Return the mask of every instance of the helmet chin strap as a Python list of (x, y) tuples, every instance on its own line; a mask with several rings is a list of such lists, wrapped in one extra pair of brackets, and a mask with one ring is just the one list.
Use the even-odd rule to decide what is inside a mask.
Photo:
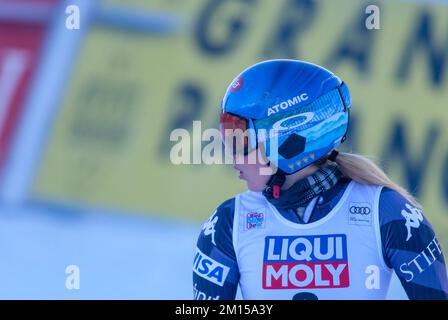
[[(277, 169), (276, 173), (270, 177), (262, 194), (268, 197), (278, 199), (280, 196), (280, 188), (284, 185), (286, 178), (287, 174), (281, 169)], [(334, 162), (339, 153), (335, 148), (328, 157), (323, 157), (315, 162), (316, 165), (320, 166), (324, 164), (328, 161)]]
[(268, 197), (272, 197), (276, 199), (280, 198), (280, 189), (283, 185), (286, 179), (286, 173), (279, 169), (278, 169), (276, 173), (270, 177), (263, 192), (264, 195)]

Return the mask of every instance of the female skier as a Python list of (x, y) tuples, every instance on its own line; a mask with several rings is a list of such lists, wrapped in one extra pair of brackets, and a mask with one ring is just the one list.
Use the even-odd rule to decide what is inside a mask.
[(193, 267), (194, 299), (234, 299), (239, 285), (244, 299), (385, 299), (393, 270), (397, 274), (409, 299), (448, 299), (448, 281), (442, 250), (430, 224), (422, 214), (421, 207), (408, 191), (395, 183), (373, 162), (362, 155), (338, 152), (335, 148), (346, 139), (351, 101), (347, 85), (331, 72), (319, 66), (307, 62), (291, 60), (270, 60), (251, 66), (235, 78), (228, 88), (223, 100), (220, 125), (226, 152), (230, 152), (239, 177), (247, 182), (248, 190), (221, 204), (204, 225), (199, 236)]

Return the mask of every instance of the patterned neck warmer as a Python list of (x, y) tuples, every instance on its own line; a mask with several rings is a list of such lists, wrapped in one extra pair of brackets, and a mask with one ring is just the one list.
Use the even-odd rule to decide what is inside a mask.
[(336, 165), (328, 165), (321, 168), (314, 174), (296, 182), (293, 186), (286, 190), (281, 190), (279, 199), (274, 198), (271, 193), (263, 192), (263, 194), (271, 204), (272, 203), (277, 209), (296, 209), (300, 207), (305, 207), (312, 199), (333, 187), (343, 175)]

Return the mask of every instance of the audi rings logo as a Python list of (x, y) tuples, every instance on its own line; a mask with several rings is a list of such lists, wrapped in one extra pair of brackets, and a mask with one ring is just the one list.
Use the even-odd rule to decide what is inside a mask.
[(368, 202), (350, 202), (348, 208), (349, 206), (349, 212), (348, 223), (351, 225), (367, 226), (371, 226), (372, 224), (372, 214), (371, 216), (372, 208), (372, 204)]
[(364, 206), (351, 206), (350, 209), (350, 213), (355, 214), (367, 215), (371, 213), (371, 211), (370, 207)]

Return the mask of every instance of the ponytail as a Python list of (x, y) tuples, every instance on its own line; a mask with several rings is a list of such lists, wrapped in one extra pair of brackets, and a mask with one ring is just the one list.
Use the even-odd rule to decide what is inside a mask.
[(357, 182), (364, 184), (373, 184), (387, 187), (398, 192), (405, 198), (415, 206), (422, 210), (422, 207), (412, 194), (410, 193), (404, 188), (392, 181), (382, 169), (372, 160), (365, 156), (357, 154), (340, 152), (334, 160), (341, 172), (347, 177)]

